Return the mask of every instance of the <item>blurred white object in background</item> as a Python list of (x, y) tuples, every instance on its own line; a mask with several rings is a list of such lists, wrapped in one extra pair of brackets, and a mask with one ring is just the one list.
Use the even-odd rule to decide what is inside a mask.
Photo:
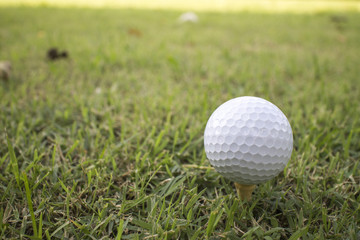
[(11, 73), (12, 67), (10, 62), (8, 61), (0, 61), (0, 79), (3, 79), (7, 81), (9, 78)]
[(197, 23), (198, 21), (198, 16), (193, 12), (187, 12), (185, 13), (184, 13), (179, 17), (178, 22), (183, 23), (189, 22), (193, 23)]
[(95, 90), (95, 94), (101, 94), (102, 90), (100, 87), (97, 87)]

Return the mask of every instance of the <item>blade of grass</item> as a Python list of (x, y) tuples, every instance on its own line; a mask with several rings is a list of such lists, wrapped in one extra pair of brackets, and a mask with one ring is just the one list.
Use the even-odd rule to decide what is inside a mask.
[(8, 151), (10, 156), (11, 168), (14, 175), (17, 183), (20, 189), (20, 175), (18, 165), (18, 161), (15, 154), (13, 147), (8, 136), (9, 135), (7, 135)]
[(220, 212), (217, 210), (211, 212), (207, 227), (206, 232), (206, 236), (209, 237), (213, 232), (221, 217), (223, 213), (224, 209), (221, 209)]
[(0, 168), (1, 166), (4, 162), (8, 156), (8, 153), (6, 153), (0, 160)]
[(298, 230), (293, 234), (292, 235), (289, 239), (290, 240), (295, 240), (299, 239), (303, 236), (308, 232), (308, 228), (310, 227), (307, 226)]
[(39, 239), (42, 239), (42, 231), (43, 227), (42, 229), (43, 225), (43, 221), (42, 223), (43, 216), (43, 212), (41, 212), (40, 215), (39, 222), (38, 235)]
[(0, 210), (0, 227), (1, 235), (0, 236), (1, 236), (4, 229), (3, 226), (3, 222), (4, 210), (2, 207)]
[(29, 186), (29, 184), (27, 176), (25, 172), (23, 172), (23, 179), (25, 186), (26, 196), (28, 204), (29, 210), (31, 217), (33, 228), (33, 234), (36, 238), (38, 236), (37, 232), (37, 228), (36, 219), (34, 214), (32, 202), (31, 193)]
[(65, 223), (60, 226), (50, 235), (50, 239), (58, 232), (65, 227), (70, 224), (70, 221), (66, 221)]
[(122, 234), (124, 230), (124, 221), (125, 220), (121, 219), (119, 225), (117, 229), (117, 233), (116, 240), (120, 240), (122, 236)]

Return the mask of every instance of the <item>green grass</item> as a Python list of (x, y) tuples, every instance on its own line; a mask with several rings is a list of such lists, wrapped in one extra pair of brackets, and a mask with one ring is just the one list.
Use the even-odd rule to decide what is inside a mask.
[(58, 6), (89, 7), (130, 8), (153, 9), (168, 9), (206, 11), (220, 11), (224, 12), (233, 11), (240, 11), (285, 12), (289, 12), (289, 11), (297, 13), (327, 11), (360, 11), (360, 0), (250, 0), (199, 0), (195, 1), (191, 0), (111, 0), (79, 0), (75, 1), (71, 0), (1, 0), (0, 5), (23, 6)]
[[(104, 9), (4, 8), (0, 9), (0, 58), (13, 62), (13, 74), (9, 82), (0, 81), (0, 239), (240, 239), (360, 239), (360, 165), (360, 90), (359, 86), (360, 16), (355, 13), (286, 14), (240, 13), (227, 14), (201, 13), (199, 24), (177, 25), (176, 20), (180, 12)], [(203, 132), (207, 120), (216, 107), (228, 99), (243, 95), (253, 95), (265, 98), (279, 106), (288, 117), (294, 131), (294, 150), (287, 168), (276, 178), (256, 188), (251, 202), (242, 202), (237, 198), (233, 184), (211, 169), (203, 149)], [(54, 46), (67, 50), (71, 59), (48, 62), (45, 57), (47, 49)]]

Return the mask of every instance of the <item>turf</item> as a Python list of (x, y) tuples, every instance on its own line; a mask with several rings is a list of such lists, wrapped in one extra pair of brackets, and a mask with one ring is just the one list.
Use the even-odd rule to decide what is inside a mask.
[[(240, 12), (231, 14), (201, 13), (199, 24), (176, 24), (180, 12), (105, 9), (1, 7), (0, 12), (0, 59), (11, 60), (14, 73), (8, 81), (0, 81), (0, 239), (282, 239), (360, 239), (360, 165), (360, 90), (359, 85), (360, 17), (357, 13), (273, 14)], [(294, 133), (294, 150), (288, 166), (278, 177), (257, 187), (250, 202), (242, 202), (237, 198), (233, 184), (214, 171), (206, 158), (203, 147), (203, 130), (210, 115), (223, 101), (243, 95), (255, 95), (269, 100), (279, 106), (289, 119)], [(52, 46), (68, 51), (70, 59), (46, 60), (46, 52)]]
[(0, 5), (9, 6), (48, 6), (85, 7), (83, 6), (94, 8), (103, 7), (114, 8), (130, 8), (153, 9), (164, 9), (168, 10), (173, 9), (187, 11), (191, 10), (202, 11), (216, 11), (227, 12), (240, 11), (285, 12), (303, 13), (307, 12), (332, 11), (360, 11), (360, 0), (251, 0), (253, 1), (245, 0), (170, 0), (95, 0), (20, 0), (1, 0)]

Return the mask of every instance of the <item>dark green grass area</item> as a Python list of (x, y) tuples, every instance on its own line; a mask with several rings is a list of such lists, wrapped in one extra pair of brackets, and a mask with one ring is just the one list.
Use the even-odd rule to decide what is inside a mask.
[[(199, 24), (177, 24), (179, 12), (100, 9), (61, 9), (45, 8), (0, 8), (0, 60), (10, 60), (13, 65), (13, 74), (8, 82), (0, 81), (0, 239), (241, 239), (360, 239), (360, 165), (360, 15), (356, 13), (322, 13), (309, 15), (244, 13), (231, 14), (199, 13)], [(288, 166), (278, 177), (256, 188), (251, 202), (242, 202), (237, 198), (233, 184), (211, 169), (203, 148), (203, 132), (207, 120), (216, 107), (231, 98), (251, 94), (275, 103), (288, 117), (294, 131), (294, 150)], [(46, 52), (51, 46), (68, 51), (70, 58), (52, 62), (46, 60)]]

